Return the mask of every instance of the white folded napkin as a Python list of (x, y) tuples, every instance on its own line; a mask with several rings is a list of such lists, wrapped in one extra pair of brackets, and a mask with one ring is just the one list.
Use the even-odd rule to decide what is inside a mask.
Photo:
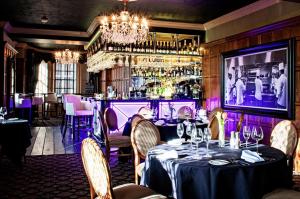
[(173, 150), (169, 150), (171, 151), (166, 151), (165, 153), (158, 155), (157, 154), (157, 158), (161, 160), (165, 160), (169, 159), (178, 158), (178, 154), (177, 151)]
[(155, 125), (160, 126), (164, 125), (165, 121), (163, 120), (159, 120), (155, 122)]
[(257, 152), (255, 152), (248, 150), (243, 150), (242, 152), (241, 159), (242, 159), (248, 162), (253, 163), (264, 161), (265, 160), (261, 157), (259, 155)]

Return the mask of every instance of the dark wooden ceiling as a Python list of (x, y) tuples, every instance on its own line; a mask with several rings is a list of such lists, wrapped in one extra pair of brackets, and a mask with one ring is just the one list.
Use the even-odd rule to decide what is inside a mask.
[[(6, 20), (11, 22), (12, 24), (25, 27), (36, 27), (58, 29), (71, 30), (86, 31), (94, 18), (98, 15), (109, 14), (122, 9), (122, 3), (115, 0), (0, 0), (0, 20)], [(256, 0), (139, 0), (139, 1), (129, 3), (129, 11), (132, 13), (142, 13), (146, 15), (151, 19), (173, 21), (200, 23), (204, 23), (254, 2)], [(42, 25), (40, 19), (45, 14), (49, 19), (48, 25)]]

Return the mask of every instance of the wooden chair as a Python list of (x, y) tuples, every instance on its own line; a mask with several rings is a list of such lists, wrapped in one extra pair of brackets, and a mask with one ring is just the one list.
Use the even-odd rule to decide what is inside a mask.
[[(108, 107), (107, 109), (106, 107), (104, 114), (104, 118), (100, 112), (100, 118), (102, 122), (104, 139), (105, 139), (106, 153), (107, 161), (111, 160), (110, 159), (110, 152), (111, 147), (115, 147), (119, 148), (124, 147), (131, 147), (130, 137), (128, 136), (123, 136), (118, 127), (117, 115), (113, 109)], [(123, 154), (119, 154), (119, 156), (130, 156), (133, 154), (129, 153), (125, 153)], [(117, 131), (113, 133), (109, 133), (112, 131)]]
[(288, 159), (288, 164), (292, 162), (289, 161), (292, 161), (295, 151), (297, 144), (297, 132), (296, 128), (292, 122), (287, 120), (282, 120), (284, 121), (279, 122), (274, 128), (271, 134), (270, 141), (271, 147), (277, 148), (287, 155)]
[(145, 118), (141, 115), (139, 114), (134, 114), (131, 118), (131, 129), (133, 129), (137, 123), (139, 121)]
[(141, 163), (141, 159), (145, 159), (147, 153), (149, 149), (161, 143), (160, 139), (160, 135), (159, 131), (155, 125), (150, 121), (145, 119), (141, 119), (143, 120), (138, 121), (135, 126), (132, 130), (131, 135), (131, 141), (134, 152), (135, 162), (134, 160), (135, 172), (135, 183), (138, 184), (138, 176), (141, 176), (142, 171), (144, 167), (144, 163)]
[(192, 119), (193, 117), (193, 110), (188, 106), (183, 106), (181, 107), (180, 107), (177, 113), (178, 117), (178, 119)]
[(99, 198), (100, 199), (136, 199), (145, 197), (154, 198), (167, 198), (163, 196), (156, 193), (152, 190), (148, 188), (131, 183), (122, 185), (112, 188), (110, 169), (108, 163), (105, 158), (98, 144), (94, 140), (90, 138), (86, 138), (82, 143), (81, 152), (82, 160), (85, 172), (87, 176), (89, 182), (91, 199)]
[(142, 118), (150, 119), (152, 116), (152, 111), (149, 107), (145, 106), (143, 107), (142, 107), (138, 110), (138, 114), (142, 116), (144, 117)]
[(210, 113), (208, 118), (209, 120), (208, 127), (211, 131), (212, 137), (211, 139), (218, 139), (219, 131), (219, 125), (218, 120), (216, 116), (216, 115), (218, 112), (222, 112), (224, 111), (220, 108), (217, 108), (213, 109)]
[[(57, 93), (48, 93), (46, 97), (45, 95), (45, 99), (44, 103), (46, 104), (45, 109), (46, 110), (44, 110), (46, 114), (43, 115), (46, 115), (47, 113), (47, 117), (49, 112), (51, 116), (52, 111), (53, 113), (54, 111), (56, 118), (58, 115), (58, 100), (56, 94)], [(54, 110), (51, 110), (51, 106), (54, 106)]]

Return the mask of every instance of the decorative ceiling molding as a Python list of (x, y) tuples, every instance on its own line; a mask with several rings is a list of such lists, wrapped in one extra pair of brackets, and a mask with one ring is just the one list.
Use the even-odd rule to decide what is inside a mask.
[(49, 44), (64, 45), (74, 45), (83, 46), (87, 44), (88, 44), (88, 42), (82, 41), (67, 40), (55, 39), (48, 39), (32, 38), (24, 38), (23, 40), (28, 42), (39, 43)]
[(58, 30), (48, 29), (27, 28), (19, 27), (15, 27), (13, 26), (8, 22), (7, 21), (4, 27), (4, 28), (6, 32), (17, 34), (32, 34), (37, 35), (56, 36), (61, 36), (76, 37), (80, 37), (85, 38), (89, 37), (88, 33), (87, 32), (75, 31)]
[(208, 30), (220, 25), (221, 25), (245, 16), (256, 12), (263, 9), (270, 7), (283, 1), (281, 0), (261, 0), (244, 7), (224, 15), (220, 17), (203, 24), (205, 30)]

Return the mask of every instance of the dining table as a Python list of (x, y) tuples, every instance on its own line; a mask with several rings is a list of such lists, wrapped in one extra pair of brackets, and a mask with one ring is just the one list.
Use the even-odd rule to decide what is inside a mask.
[(243, 151), (257, 151), (255, 144), (249, 144), (246, 149), (244, 144), (237, 149), (230, 148), (227, 141), (225, 147), (218, 147), (218, 141), (211, 140), (209, 146), (208, 154), (212, 157), (208, 158), (202, 157), (207, 153), (205, 143), (200, 144), (198, 150), (198, 156), (195, 156), (196, 151), (195, 146), (188, 143), (178, 144), (163, 144), (150, 149), (146, 156), (144, 169), (142, 173), (141, 184), (169, 197), (177, 199), (222, 199), (226, 198), (235, 199), (260, 199), (265, 194), (272, 191), (277, 188), (290, 187), (292, 182), (292, 171), (287, 164), (287, 159), (285, 154), (279, 150), (265, 145), (260, 144), (258, 150), (261, 155), (262, 161), (251, 163), (241, 158)]
[[(161, 141), (167, 142), (168, 141), (179, 138), (178, 137), (177, 132), (177, 124), (180, 123), (184, 123), (184, 120), (176, 121), (178, 120), (167, 121), (169, 120), (161, 120), (163, 119), (159, 120), (164, 122), (160, 122), (162, 123), (152, 120), (151, 120), (156, 127), (158, 128), (160, 135)], [(130, 119), (125, 123), (124, 127), (122, 136), (123, 135), (126, 136), (130, 136), (132, 128), (131, 127), (131, 121)], [(201, 128), (203, 131), (206, 127), (207, 128), (208, 123), (202, 121), (190, 120), (191, 123), (195, 123), (197, 128)], [(188, 137), (185, 132), (183, 136), (184, 139), (186, 139), (190, 138)], [(184, 125), (184, 128), (186, 128), (186, 125)]]
[(22, 158), (24, 158), (26, 153), (26, 149), (31, 145), (31, 136), (32, 138), (30, 127), (28, 120), (21, 119), (15, 118), (9, 118), (11, 119), (2, 120), (0, 123), (0, 139), (1, 153), (7, 156), (10, 160), (16, 164), (21, 165), (22, 163)]

